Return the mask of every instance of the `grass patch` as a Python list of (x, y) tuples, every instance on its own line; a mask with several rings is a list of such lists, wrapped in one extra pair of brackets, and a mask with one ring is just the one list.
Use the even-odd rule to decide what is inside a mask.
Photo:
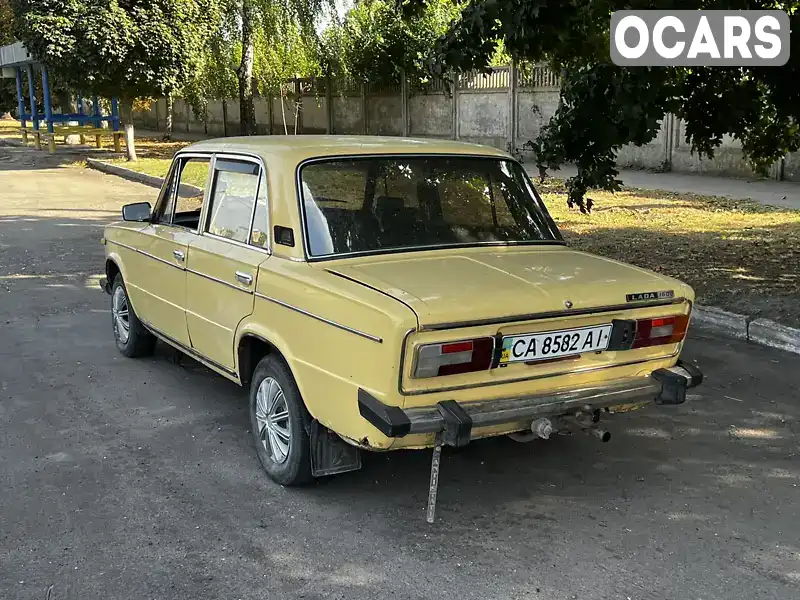
[(561, 180), (549, 180), (538, 186), (543, 198), (569, 244), (574, 248), (616, 259), (679, 278), (694, 287), (699, 302), (751, 315), (769, 318), (794, 326), (800, 325), (800, 211), (762, 205), (753, 201), (627, 188), (616, 194), (593, 191), (589, 195), (596, 204), (590, 216), (566, 207), (566, 191)]
[(136, 143), (137, 161), (129, 162), (124, 157), (110, 158), (106, 161), (142, 173), (158, 177), (165, 177), (170, 166), (173, 155), (179, 150), (194, 142), (184, 141), (165, 141), (155, 138), (142, 138), (136, 137)]

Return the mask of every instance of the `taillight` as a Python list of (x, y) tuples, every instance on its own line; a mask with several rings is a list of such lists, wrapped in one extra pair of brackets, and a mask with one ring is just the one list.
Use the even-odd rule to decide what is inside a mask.
[(479, 338), (477, 339), (460, 341), (448, 343), (423, 345), (418, 349), (416, 364), (414, 370), (414, 377), (424, 378), (487, 370), (491, 367), (494, 350), (494, 338)]
[(632, 349), (677, 343), (681, 342), (685, 338), (689, 321), (689, 314), (669, 317), (637, 320), (635, 339), (631, 347)]

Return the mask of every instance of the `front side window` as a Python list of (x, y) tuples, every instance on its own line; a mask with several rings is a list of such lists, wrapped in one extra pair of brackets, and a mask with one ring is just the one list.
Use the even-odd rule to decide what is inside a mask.
[(301, 167), (300, 173), (306, 240), (310, 256), (314, 257), (363, 252), (368, 253), (452, 246), (560, 242), (561, 236), (543, 204), (518, 163), (500, 158), (441, 156), (387, 157), (335, 159), (310, 163)]
[(176, 225), (194, 230), (198, 228), (210, 165), (210, 157), (192, 157), (190, 158), (178, 158), (171, 173), (169, 183), (161, 200), (157, 213), (157, 223)]
[(256, 164), (244, 161), (217, 159), (209, 209), (210, 216), (207, 231), (212, 234), (246, 244), (250, 238), (250, 229), (259, 183), (260, 167)]

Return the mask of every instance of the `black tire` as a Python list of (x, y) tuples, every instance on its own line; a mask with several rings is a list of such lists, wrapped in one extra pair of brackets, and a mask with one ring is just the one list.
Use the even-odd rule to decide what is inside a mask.
[[(268, 355), (259, 362), (255, 370), (250, 384), (249, 405), (252, 434), (259, 460), (267, 475), (274, 481), (284, 486), (294, 486), (307, 483), (313, 479), (311, 471), (309, 428), (310, 418), (291, 372), (285, 362), (276, 356)], [(283, 451), (279, 449), (276, 454), (266, 426), (260, 426), (257, 415), (259, 387), (269, 378), (279, 386), (284, 400), (276, 399), (276, 405), (284, 402), (288, 417), (276, 420), (279, 427), (289, 432), (288, 449), (282, 458)], [(268, 396), (269, 382), (265, 386), (265, 396)]]
[[(121, 274), (117, 274), (112, 285), (111, 295), (112, 313), (112, 327), (117, 347), (122, 355), (131, 358), (150, 356), (154, 353), (156, 339), (142, 324), (135, 313), (128, 297), (126, 288)], [(128, 334), (127, 338), (121, 333), (114, 307), (115, 301), (119, 303), (117, 295), (122, 293), (127, 311)]]

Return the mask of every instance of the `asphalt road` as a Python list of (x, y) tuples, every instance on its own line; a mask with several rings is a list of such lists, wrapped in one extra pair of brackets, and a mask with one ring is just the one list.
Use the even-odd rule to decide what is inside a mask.
[(685, 405), (618, 416), (607, 424), (615, 437), (605, 446), (588, 437), (570, 437), (522, 445), (505, 439), (484, 441), (443, 457), (437, 524), (424, 521), (429, 453), (398, 453), (366, 456), (364, 470), (322, 481), (306, 489), (283, 489), (271, 483), (259, 468), (250, 437), (244, 392), (198, 365), (175, 366), (164, 347), (153, 360), (127, 360), (117, 354), (112, 338), (108, 299), (95, 285), (102, 266), (101, 226), (125, 202), (154, 197), (152, 189), (87, 170), (58, 166), (59, 160), (28, 150), (0, 148), (0, 527), (0, 599), (254, 599), (258, 598), (571, 599), (800, 599), (800, 467), (798, 460), (800, 357), (721, 338), (694, 334), (685, 352), (703, 367), (708, 380)]

